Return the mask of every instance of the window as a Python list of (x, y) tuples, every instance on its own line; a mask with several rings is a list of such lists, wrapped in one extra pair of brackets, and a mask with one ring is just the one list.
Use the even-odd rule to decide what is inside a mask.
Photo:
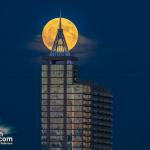
[(71, 78), (67, 78), (67, 84), (72, 84), (73, 83), (73, 79)]
[(72, 77), (72, 71), (67, 71), (67, 77)]
[(67, 65), (67, 70), (72, 70), (73, 66), (74, 65)]
[(48, 97), (48, 95), (46, 94), (42, 94), (42, 99), (47, 99)]
[(70, 99), (82, 99), (82, 94), (67, 94), (67, 98)]
[(64, 70), (64, 65), (51, 65), (51, 70)]
[(50, 100), (50, 105), (63, 105), (64, 103), (64, 101), (62, 100), (58, 100), (54, 99), (56, 100)]
[(47, 105), (47, 100), (42, 100), (42, 105)]
[(57, 112), (59, 111), (55, 112), (50, 112), (50, 115), (53, 119), (53, 117), (56, 118), (63, 118), (64, 116), (63, 112)]
[(47, 71), (42, 71), (42, 77), (47, 77)]
[(82, 111), (82, 106), (67, 106), (67, 111)]
[(65, 118), (51, 118), (51, 123), (63, 123), (64, 119)]
[(46, 65), (42, 65), (42, 70), (47, 70), (48, 66)]
[(64, 93), (64, 86), (62, 85), (51, 85), (50, 92), (53, 93)]
[(51, 84), (64, 84), (64, 78), (51, 78)]
[(50, 98), (53, 99), (64, 99), (64, 94), (50, 94)]
[(47, 78), (42, 78), (42, 84), (48, 84), (48, 82)]
[(47, 111), (47, 106), (42, 106), (41, 109), (43, 111)]
[(64, 71), (58, 70), (59, 71), (55, 70), (57, 71), (53, 70), (55, 71), (51, 71), (51, 77), (64, 77)]
[(48, 93), (47, 85), (42, 85), (42, 93)]
[(64, 111), (64, 107), (62, 106), (50, 106), (50, 110), (53, 111)]

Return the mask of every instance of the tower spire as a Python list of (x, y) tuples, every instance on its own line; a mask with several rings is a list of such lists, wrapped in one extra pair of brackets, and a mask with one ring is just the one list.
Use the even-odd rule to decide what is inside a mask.
[(60, 12), (60, 16), (59, 19), (60, 17), (59, 25), (59, 29), (61, 29), (61, 9), (59, 10)]
[(59, 24), (59, 27), (57, 31), (57, 34), (55, 40), (53, 44), (52, 50), (50, 54), (52, 56), (70, 56), (70, 55), (66, 41), (63, 31), (62, 25), (61, 10), (60, 8)]

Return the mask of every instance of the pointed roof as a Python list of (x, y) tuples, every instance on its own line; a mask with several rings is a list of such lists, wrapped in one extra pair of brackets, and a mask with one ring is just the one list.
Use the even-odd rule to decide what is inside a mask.
[(65, 38), (62, 27), (62, 21), (61, 14), (61, 10), (60, 10), (59, 25), (59, 29), (58, 27), (57, 34), (55, 40), (53, 44), (52, 51), (51, 50), (50, 55), (55, 56), (70, 56), (70, 55), (67, 44)]

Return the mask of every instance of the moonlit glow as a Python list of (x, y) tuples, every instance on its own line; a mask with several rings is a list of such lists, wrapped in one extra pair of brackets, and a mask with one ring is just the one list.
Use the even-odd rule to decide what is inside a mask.
[[(45, 46), (50, 50), (52, 50), (52, 48), (54, 41), (56, 37), (57, 31), (59, 27), (59, 24), (60, 18), (56, 18), (51, 20), (44, 26), (44, 28), (42, 32), (42, 38)], [(61, 18), (61, 22), (63, 31), (66, 41), (69, 51), (70, 50), (76, 45), (78, 38), (78, 31), (76, 27), (70, 20), (63, 18)]]

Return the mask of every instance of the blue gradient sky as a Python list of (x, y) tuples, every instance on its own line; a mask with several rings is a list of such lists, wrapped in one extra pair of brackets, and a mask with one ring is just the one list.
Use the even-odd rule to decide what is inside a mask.
[(27, 45), (33, 39), (35, 35), (40, 34), (45, 23), (52, 18), (58, 17), (59, 9), (61, 7), (63, 16), (71, 20), (77, 25), (79, 32), (87, 38), (91, 39), (98, 42), (97, 47), (90, 50), (92, 53), (92, 56), (87, 49), (88, 57), (84, 62), (80, 64), (80, 75), (82, 80), (92, 80), (111, 89), (114, 96), (114, 125), (113, 129), (114, 135), (114, 150), (150, 150), (149, 138), (150, 132), (150, 121), (149, 117), (150, 111), (150, 97), (149, 93), (150, 79), (150, 43), (149, 45), (150, 37), (150, 12), (148, 2), (136, 0), (113, 0), (115, 1), (107, 0), (103, 1), (93, 0), (85, 1), (77, 0), (68, 1), (32, 0), (24, 0), (20, 1), (8, 1), (0, 2), (0, 64), (1, 68), (0, 77), (0, 124), (11, 126), (16, 130), (13, 134), (15, 138), (15, 142), (13, 146), (3, 147), (3, 149), (9, 150), (19, 150), (34, 149), (39, 150), (40, 142), (40, 64), (35, 61), (40, 56), (46, 55), (44, 53), (30, 49)]

